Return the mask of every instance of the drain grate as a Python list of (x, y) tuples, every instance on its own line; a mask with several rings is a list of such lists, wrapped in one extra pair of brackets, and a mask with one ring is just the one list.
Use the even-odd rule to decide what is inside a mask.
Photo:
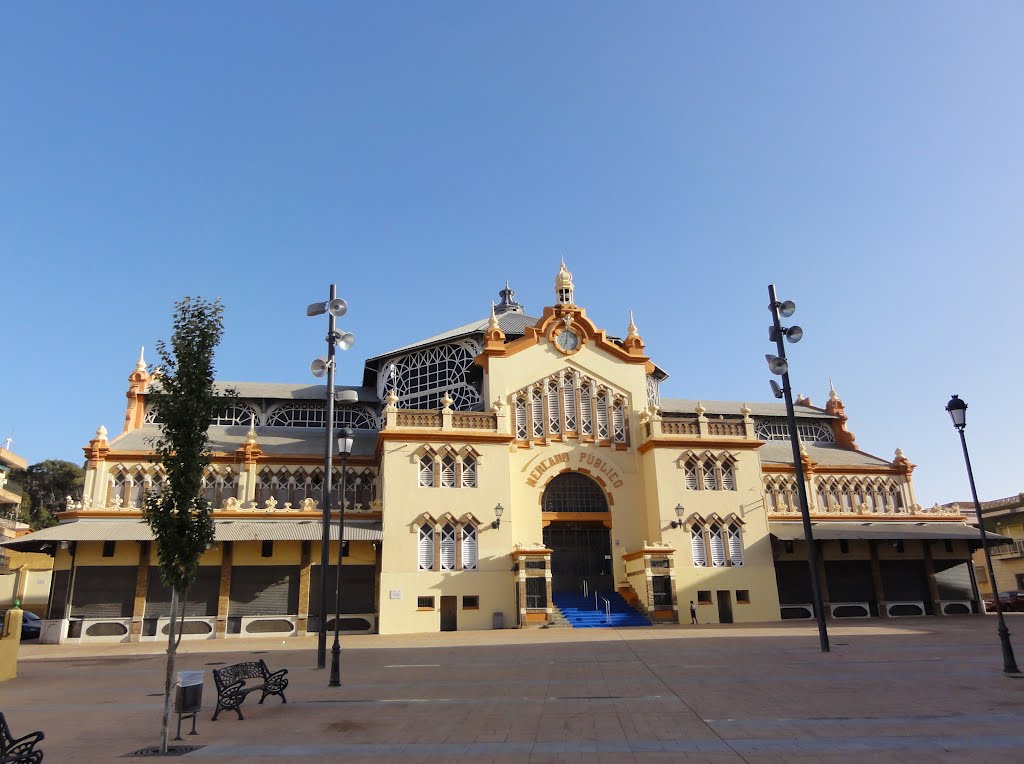
[(226, 662), (221, 661), (218, 661), (214, 662), (209, 662), (204, 664), (204, 665), (211, 666), (226, 665)]
[(201, 745), (169, 745), (166, 754), (161, 754), (158, 746), (150, 746), (132, 752), (125, 755), (128, 757), (159, 757), (163, 755), (170, 756), (181, 756), (205, 747)]

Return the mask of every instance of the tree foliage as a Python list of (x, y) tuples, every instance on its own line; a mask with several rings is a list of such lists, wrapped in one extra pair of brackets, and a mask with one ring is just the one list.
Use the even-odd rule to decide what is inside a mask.
[(50, 459), (31, 465), (23, 470), (13, 470), (9, 477), (9, 487), (22, 494), (21, 516), (24, 521), (29, 523), (33, 531), (56, 524), (55, 514), (64, 510), (68, 496), (77, 501), (82, 498), (85, 471), (74, 463), (62, 460)]
[(234, 401), (233, 391), (219, 392), (214, 385), (214, 352), (223, 334), (223, 309), (219, 300), (211, 302), (198, 297), (187, 297), (175, 304), (174, 331), (169, 348), (163, 341), (156, 343), (160, 361), (155, 370), (157, 378), (148, 397), (161, 423), (161, 435), (153, 445), (167, 476), (162, 494), (149, 493), (144, 500), (143, 515), (155, 535), (162, 579), (167, 586), (179, 592), (187, 591), (195, 579), (200, 556), (214, 541), (214, 525), (209, 504), (203, 497), (203, 476), (211, 457), (207, 430), (214, 416)]

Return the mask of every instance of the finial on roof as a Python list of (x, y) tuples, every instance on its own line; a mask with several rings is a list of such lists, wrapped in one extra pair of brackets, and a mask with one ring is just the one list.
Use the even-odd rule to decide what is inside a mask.
[(442, 398), (440, 399), (443, 409), (447, 410), (451, 410), (452, 405), (454, 402), (450, 396), (448, 391), (446, 390), (443, 394)]
[(499, 294), (501, 301), (496, 307), (495, 312), (499, 315), (506, 313), (524, 313), (522, 305), (514, 300), (515, 295), (515, 291), (510, 288), (508, 280), (506, 278), (504, 289), (500, 290)]
[(901, 448), (897, 447), (895, 450), (895, 455), (896, 459), (904, 458), (904, 453)]
[(495, 306), (493, 302), (491, 302), (491, 308), (490, 317), (488, 321), (488, 329), (501, 328), (497, 318), (495, 310)]
[(246, 434), (246, 442), (249, 444), (255, 444), (257, 441), (257, 434), (255, 430), (253, 421), (254, 420), (250, 419), (250, 424), (249, 429)]
[(101, 440), (107, 440), (107, 430), (104, 425), (100, 425), (96, 431), (96, 439)]
[(698, 401), (695, 408), (695, 412), (698, 417), (703, 417), (706, 410), (701, 401)]
[(833, 401), (838, 399), (838, 395), (834, 387), (831, 378), (829, 381), (829, 400)]
[(808, 454), (806, 444), (801, 439), (800, 444), (800, 448), (799, 448), (801, 456), (807, 456)]
[(574, 287), (571, 274), (566, 267), (563, 256), (561, 260), (561, 266), (555, 280), (555, 286), (556, 296), (558, 304), (569, 305), (573, 305), (573, 295)]
[(629, 323), (627, 329), (627, 338), (631, 338), (639, 336), (637, 327), (634, 322), (633, 312), (630, 308), (629, 313)]
[(745, 402), (741, 406), (740, 412), (744, 417), (748, 417), (751, 412), (749, 405)]
[(140, 347), (140, 352), (138, 360), (136, 366), (136, 371), (146, 371), (146, 364), (144, 358), (144, 346)]

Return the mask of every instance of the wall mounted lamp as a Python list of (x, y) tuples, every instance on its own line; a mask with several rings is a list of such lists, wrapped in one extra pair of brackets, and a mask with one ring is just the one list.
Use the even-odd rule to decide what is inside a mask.
[(493, 529), (497, 529), (500, 527), (501, 519), (504, 509), (500, 503), (495, 506), (494, 511), (496, 519), (492, 521), (491, 526)]
[(685, 512), (685, 508), (681, 504), (677, 504), (674, 511), (678, 519), (671, 521), (671, 528), (680, 528), (684, 527), (683, 516)]

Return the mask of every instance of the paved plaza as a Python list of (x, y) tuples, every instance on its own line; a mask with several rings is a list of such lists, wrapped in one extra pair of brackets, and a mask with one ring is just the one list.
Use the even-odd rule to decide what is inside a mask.
[[(314, 670), (314, 639), (183, 642), (178, 668), (209, 670), (222, 664), (264, 657), (271, 669), (289, 668), (288, 705), (270, 697), (262, 707), (252, 695), (243, 707), (244, 722), (228, 711), (211, 723), (215, 693), (211, 674), (207, 673), (198, 735), (183, 742), (205, 746), (182, 760), (229, 762), (337, 760), (372, 762), (612, 762), (685, 761), (731, 762), (826, 761), (1019, 761), (1024, 759), (1024, 680), (1004, 676), (993, 617), (977, 617), (832, 624), (833, 653), (821, 655), (813, 623), (736, 626), (659, 627), (617, 630), (549, 630), (461, 632), (413, 636), (359, 636), (343, 638), (342, 688), (327, 688), (327, 672)], [(67, 646), (23, 644), (18, 678), (0, 685), (0, 705), (16, 734), (44, 729), (46, 762), (106, 762), (157, 742), (165, 657), (156, 643)], [(1020, 659), (1024, 661), (1024, 617), (1009, 618)]]

